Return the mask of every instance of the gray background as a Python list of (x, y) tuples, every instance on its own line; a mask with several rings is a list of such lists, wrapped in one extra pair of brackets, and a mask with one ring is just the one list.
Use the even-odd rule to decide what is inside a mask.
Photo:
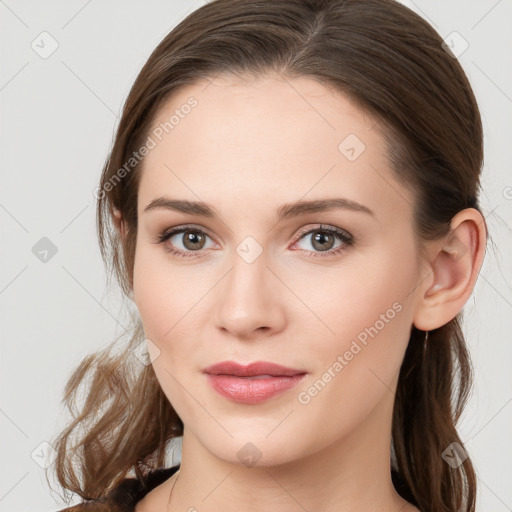
[[(94, 191), (118, 121), (120, 110), (130, 87), (149, 54), (170, 29), (204, 1), (108, 1), (90, 0), (46, 1), (0, 0), (1, 66), (0, 70), (1, 130), (1, 161), (0, 218), (2, 233), (0, 276), (1, 340), (0, 381), (0, 512), (54, 511), (65, 507), (48, 489), (42, 466), (51, 460), (51, 448), (46, 444), (67, 421), (60, 402), (68, 375), (85, 355), (106, 345), (122, 332), (128, 318), (117, 287), (106, 289), (105, 273), (96, 241)], [(478, 512), (512, 511), (512, 345), (511, 341), (512, 313), (512, 173), (510, 169), (512, 138), (512, 29), (512, 1), (416, 0), (403, 2), (425, 18), (453, 44), (473, 86), (482, 111), (485, 134), (485, 162), (482, 205), (492, 237), (477, 285), (465, 308), (464, 327), (476, 372), (475, 388), (459, 430), (477, 470), (480, 488)], [(32, 250), (46, 236), (58, 250), (42, 262)], [(53, 43), (59, 47), (45, 59)]]

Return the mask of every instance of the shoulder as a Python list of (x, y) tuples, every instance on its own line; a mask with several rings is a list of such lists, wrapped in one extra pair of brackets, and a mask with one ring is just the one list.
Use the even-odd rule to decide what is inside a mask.
[(81, 503), (58, 511), (59, 512), (133, 512), (135, 508), (136, 503), (142, 499), (146, 494), (166, 480), (179, 469), (179, 465), (168, 468), (163, 468), (151, 470), (145, 478), (145, 482), (133, 477), (126, 478), (110, 491), (104, 498), (85, 501)]

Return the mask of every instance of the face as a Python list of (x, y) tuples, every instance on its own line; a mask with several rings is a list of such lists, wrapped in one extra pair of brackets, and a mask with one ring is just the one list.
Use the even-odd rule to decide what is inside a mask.
[[(386, 418), (411, 330), (418, 273), (412, 219), (413, 196), (392, 174), (375, 120), (356, 108), (345, 96), (307, 78), (284, 79), (270, 74), (255, 81), (225, 76), (180, 90), (159, 113), (149, 135), (139, 188), (137, 240), (134, 270), (134, 299), (140, 313), (157, 377), (163, 390), (185, 425), (185, 432), (219, 459), (240, 463), (243, 450), (251, 450), (267, 464), (285, 463), (347, 440), (365, 424), (377, 429)], [(275, 363), (298, 371), (299, 377), (267, 378), (211, 377), (202, 370), (225, 360), (245, 365), (258, 361)], [(185, 201), (206, 203), (208, 208), (193, 208)], [(384, 403), (388, 405), (385, 415), (379, 405)]]

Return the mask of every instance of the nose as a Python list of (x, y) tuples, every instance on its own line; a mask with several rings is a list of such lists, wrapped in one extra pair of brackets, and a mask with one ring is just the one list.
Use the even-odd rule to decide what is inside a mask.
[(254, 261), (234, 252), (230, 269), (222, 281), (216, 288), (214, 320), (217, 328), (241, 340), (252, 340), (262, 336), (267, 337), (281, 331), (284, 327), (286, 322), (285, 313), (286, 288), (271, 267), (264, 251)]

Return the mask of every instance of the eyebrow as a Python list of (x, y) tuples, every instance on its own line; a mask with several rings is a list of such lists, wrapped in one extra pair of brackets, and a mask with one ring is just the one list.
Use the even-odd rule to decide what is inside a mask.
[[(314, 213), (337, 209), (345, 209), (358, 212), (363, 212), (375, 216), (374, 212), (367, 207), (350, 199), (344, 198), (330, 198), (318, 200), (302, 200), (295, 202), (282, 205), (277, 211), (277, 217), (279, 221), (310, 213)], [(162, 196), (151, 201), (144, 209), (143, 213), (156, 209), (162, 208), (183, 213), (213, 218), (217, 216), (216, 209), (207, 203), (195, 201), (172, 199)]]

